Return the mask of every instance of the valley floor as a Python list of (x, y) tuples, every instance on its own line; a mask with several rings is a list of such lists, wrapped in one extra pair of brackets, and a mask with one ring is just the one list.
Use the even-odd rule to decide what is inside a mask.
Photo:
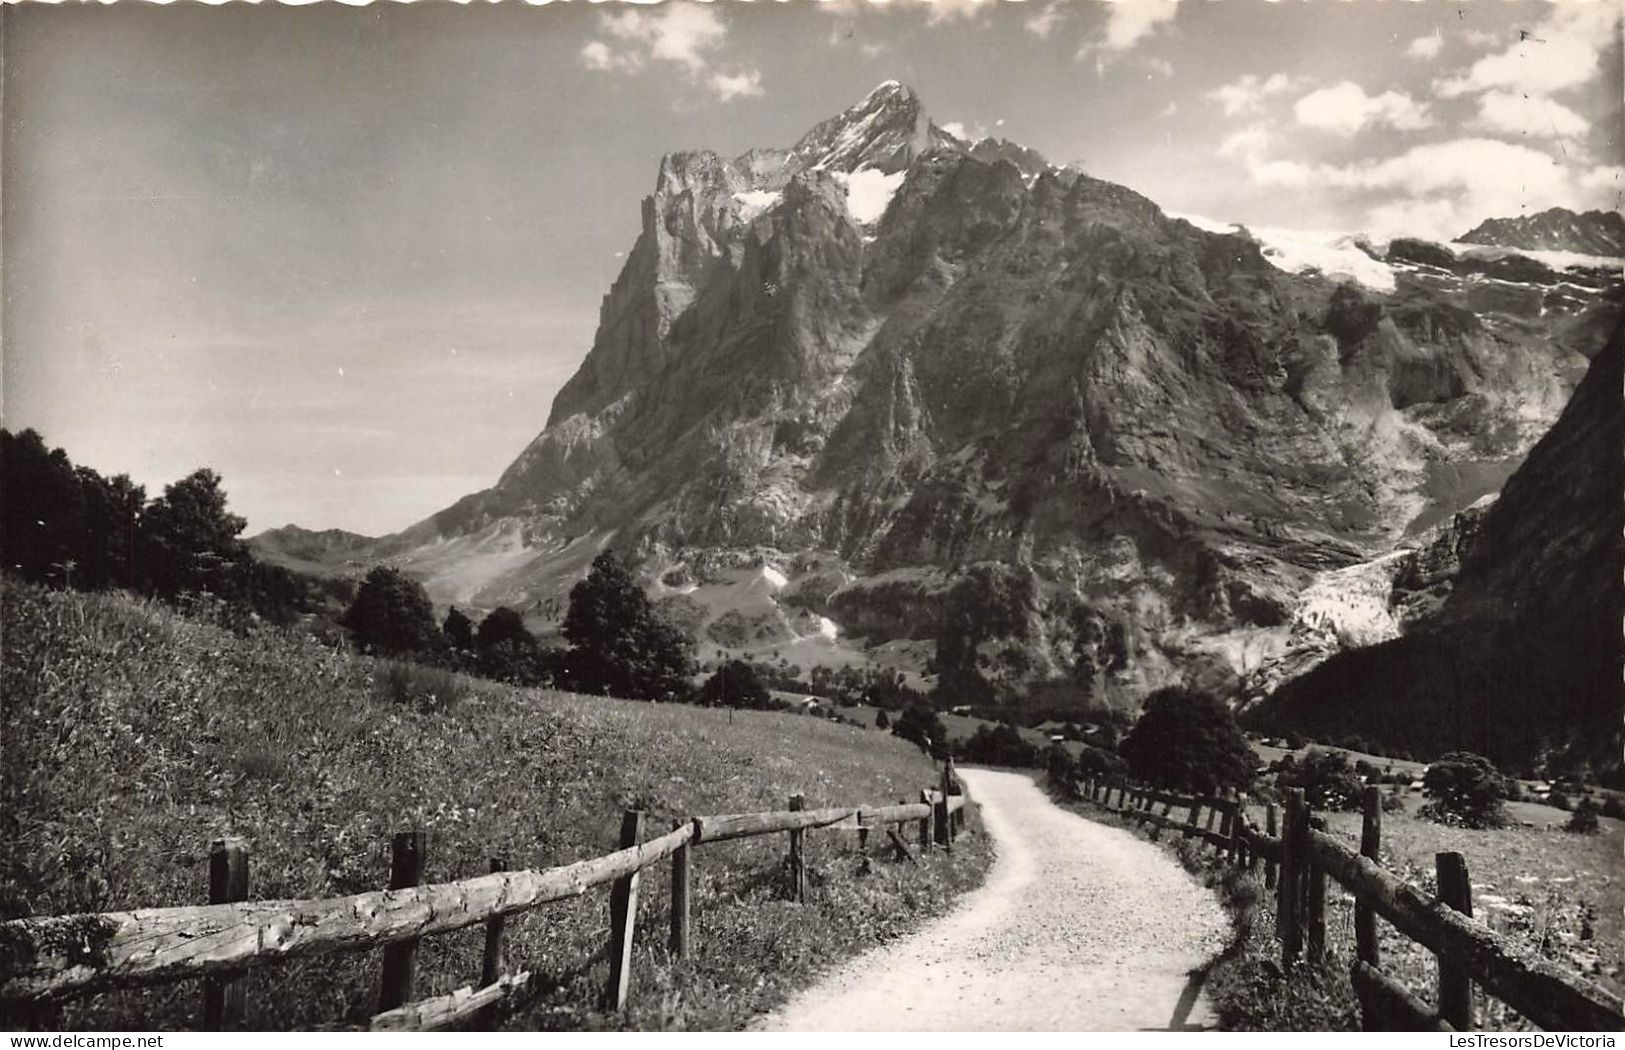
[(1164, 851), (1126, 830), (1092, 822), (1056, 806), (1028, 775), (967, 768), (960, 771), (998, 853), (987, 882), (949, 914), (910, 936), (861, 957), (763, 1020), (759, 1027), (780, 1031), (919, 1030), (1181, 1030), (1213, 1026), (1213, 1015), (1200, 994), (1201, 974), (1226, 941), (1230, 925), (1218, 900)]

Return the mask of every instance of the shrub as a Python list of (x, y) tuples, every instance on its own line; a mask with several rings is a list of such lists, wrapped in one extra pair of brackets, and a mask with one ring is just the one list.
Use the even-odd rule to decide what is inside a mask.
[(1347, 810), (1359, 808), (1364, 783), (1350, 766), (1347, 757), (1342, 753), (1311, 748), (1302, 760), (1277, 773), (1277, 786), (1303, 788), (1307, 802), (1312, 808), (1326, 810)]
[(1605, 799), (1601, 809), (1601, 815), (1615, 819), (1625, 819), (1625, 800), (1617, 795), (1608, 795)]
[(1503, 800), (1506, 795), (1505, 779), (1487, 757), (1467, 752), (1451, 752), (1430, 765), (1423, 778), (1425, 792), (1433, 801), (1420, 812), (1428, 818), (1480, 828), (1500, 826), (1505, 823)]
[(1405, 810), (1405, 800), (1403, 794), (1392, 793), (1382, 796), (1381, 808), (1384, 813), (1402, 812)]
[(1085, 746), (1076, 759), (1077, 772), (1083, 777), (1097, 780), (1108, 783), (1120, 782), (1127, 774), (1127, 765), (1123, 758), (1115, 752), (1099, 747)]
[(1574, 804), (1568, 794), (1561, 789), (1553, 787), (1546, 800), (1548, 805), (1566, 811), (1571, 810)]
[(374, 690), (379, 699), (426, 712), (444, 711), (454, 707), (467, 691), (466, 685), (460, 677), (444, 669), (395, 660), (377, 660), (374, 665)]
[(886, 710), (882, 709), (877, 712), (875, 720), (875, 727), (882, 729), (887, 729), (890, 725), (890, 719)]
[(982, 726), (958, 749), (966, 760), (992, 765), (1032, 767), (1039, 764), (1039, 750), (1024, 740), (1016, 727), (1008, 723), (1000, 723), (997, 727)]
[(1131, 774), (1141, 781), (1176, 790), (1210, 794), (1224, 788), (1244, 789), (1252, 782), (1254, 754), (1228, 708), (1213, 695), (1181, 687), (1165, 687), (1147, 698), (1144, 712), (1119, 748)]
[(1295, 751), (1300, 750), (1308, 744), (1307, 738), (1300, 732), (1296, 730), (1289, 730), (1284, 737), (1284, 743), (1286, 748), (1291, 751)]
[(1068, 750), (1059, 743), (1052, 743), (1045, 753), (1045, 765), (1049, 781), (1052, 786), (1066, 795), (1071, 796), (1077, 793), (1079, 774), (1079, 767)]
[(453, 649), (460, 651), (471, 651), (474, 647), (474, 632), (473, 625), (468, 616), (456, 608), (450, 608), (442, 625), (442, 632)]
[(1600, 830), (1598, 818), (1598, 808), (1591, 798), (1583, 797), (1574, 809), (1569, 820), (1565, 826), (1565, 831), (1582, 834), (1597, 834)]

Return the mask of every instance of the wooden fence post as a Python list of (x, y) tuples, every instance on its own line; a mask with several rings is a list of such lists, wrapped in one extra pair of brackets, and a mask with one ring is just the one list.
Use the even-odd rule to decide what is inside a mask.
[[(1236, 810), (1231, 792), (1227, 789), (1221, 789), (1220, 800), (1223, 807), (1220, 817), (1219, 825), (1219, 837), (1221, 842), (1226, 843), (1230, 842), (1234, 827)], [(1216, 851), (1221, 858), (1228, 850), (1228, 845), (1219, 845)]]
[[(486, 934), (482, 962), (482, 973), (479, 987), (485, 987), (496, 984), (505, 971), (504, 949), (505, 935), (505, 916), (497, 915), (486, 920)], [(507, 870), (507, 861), (505, 857), (500, 856), (490, 859), (490, 873), (496, 873)]]
[[(1355, 927), (1357, 958), (1374, 968), (1379, 965), (1380, 957), (1377, 935), (1376, 914), (1360, 894), (1355, 894)], [(1362, 796), (1362, 817), (1361, 855), (1375, 862), (1379, 860), (1381, 833), (1381, 792), (1378, 786), (1368, 786)]]
[(1233, 795), (1234, 808), (1231, 820), (1228, 851), (1231, 863), (1241, 867), (1246, 865), (1246, 841), (1244, 832), (1246, 799), (1245, 793), (1237, 791)]
[[(805, 875), (804, 830), (798, 829), (789, 832), (789, 859), (791, 883), (791, 899), (798, 902), (805, 901)], [(804, 794), (797, 793), (790, 796), (788, 802), (788, 809), (792, 811), (803, 811), (805, 804)]]
[[(209, 876), (209, 903), (216, 904), (248, 900), (249, 850), (245, 839), (238, 837), (215, 839), (211, 844)], [(241, 1027), (246, 1010), (247, 973), (225, 973), (205, 978), (204, 1030), (218, 1031)]]
[[(381, 991), (378, 1012), (385, 1012), (410, 1002), (414, 998), (415, 962), (418, 940), (414, 938), (385, 946), (383, 950)], [(421, 883), (426, 846), (426, 833), (420, 829), (396, 834), (392, 840), (389, 890), (413, 888)]]
[[(931, 832), (932, 818), (928, 815), (918, 821), (918, 846), (923, 853), (929, 849), (932, 843), (932, 836)], [(920, 801), (928, 806), (932, 803), (929, 790), (922, 789)]]
[[(1475, 1027), (1472, 984), (1468, 971), (1459, 959), (1440, 955), (1438, 959), (1439, 983), (1438, 1001), (1440, 1016), (1458, 1031), (1468, 1031)], [(1439, 899), (1448, 906), (1470, 918), (1473, 914), (1470, 879), (1464, 856), (1458, 852), (1438, 852), (1436, 856), (1436, 875)]]
[(1277, 917), (1279, 934), (1282, 942), (1282, 959), (1283, 969), (1290, 967), (1301, 955), (1302, 943), (1300, 908), (1302, 893), (1302, 879), (1300, 867), (1307, 860), (1300, 854), (1301, 842), (1299, 831), (1300, 824), (1307, 827), (1303, 789), (1294, 788), (1289, 790), (1286, 806), (1284, 826), (1281, 837), (1281, 867), (1278, 889)]
[[(1326, 921), (1325, 917), (1327, 886), (1327, 876), (1322, 867), (1308, 860), (1309, 853), (1306, 848), (1300, 855), (1305, 858), (1305, 931), (1307, 943), (1307, 956), (1310, 961), (1318, 963), (1326, 957)], [(1307, 847), (1309, 829), (1324, 831), (1326, 826), (1323, 817), (1310, 817), (1304, 836), (1300, 841)]]
[(947, 808), (947, 796), (940, 796), (934, 804), (934, 820), (936, 832), (936, 841), (948, 851), (952, 851), (952, 843), (951, 816)]
[(1201, 805), (1200, 796), (1193, 796), (1187, 814), (1187, 818), (1182, 831), (1182, 840), (1189, 840), (1197, 830)]
[[(677, 849), (672, 856), (671, 908), (669, 949), (673, 957), (681, 959), (688, 956), (690, 948), (690, 899), (691, 847), (687, 843)], [(674, 831), (683, 826), (684, 821), (672, 820), (672, 827)]]
[[(611, 936), (608, 983), (605, 996), (606, 1007), (614, 1012), (624, 1009), (628, 995), (638, 900), (640, 872), (634, 871), (614, 881), (611, 893)], [(637, 845), (642, 835), (644, 815), (640, 810), (628, 810), (624, 812), (619, 841), (622, 849)]]
[(867, 845), (869, 834), (869, 827), (864, 822), (862, 809), (859, 809), (856, 815), (856, 819), (858, 824), (857, 831), (858, 850), (861, 855), (867, 855)]
[[(1266, 804), (1266, 836), (1274, 838), (1279, 834), (1278, 821), (1278, 812), (1276, 804), (1272, 802)], [(1275, 889), (1277, 882), (1277, 862), (1266, 858), (1265, 867), (1265, 889)]]

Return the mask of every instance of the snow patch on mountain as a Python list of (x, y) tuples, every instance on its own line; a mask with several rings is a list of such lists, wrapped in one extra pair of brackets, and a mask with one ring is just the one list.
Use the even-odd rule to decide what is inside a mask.
[(839, 632), (838, 625), (828, 618), (823, 616), (818, 616), (818, 622), (819, 632), (824, 637), (832, 641), (837, 639)]
[(837, 172), (834, 177), (845, 186), (847, 209), (854, 221), (860, 225), (870, 225), (879, 221), (884, 214), (891, 200), (904, 181), (907, 172), (901, 170), (890, 174), (871, 168), (864, 168), (849, 174)]
[(1372, 256), (1370, 243), (1361, 236), (1323, 231), (1303, 231), (1274, 227), (1250, 227), (1246, 229), (1259, 244), (1265, 259), (1278, 269), (1296, 274), (1316, 270), (1333, 277), (1348, 277), (1360, 284), (1378, 291), (1393, 292), (1396, 286), (1394, 270), (1386, 263)]
[(733, 198), (741, 205), (740, 217), (743, 222), (748, 223), (779, 204), (783, 194), (779, 191), (753, 190), (733, 194)]

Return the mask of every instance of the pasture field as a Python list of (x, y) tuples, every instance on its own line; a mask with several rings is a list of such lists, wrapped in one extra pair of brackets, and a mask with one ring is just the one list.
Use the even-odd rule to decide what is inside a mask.
[[(0, 675), (6, 757), (0, 787), (0, 918), (203, 903), (209, 840), (232, 833), (249, 839), (251, 898), (331, 897), (386, 885), (390, 834), (414, 826), (428, 830), (427, 882), (482, 875), (495, 855), (514, 867), (559, 865), (614, 850), (623, 808), (642, 808), (652, 835), (680, 816), (783, 808), (790, 793), (805, 792), (809, 806), (911, 801), (937, 775), (928, 757), (892, 736), (805, 717), (612, 700), (506, 687), (369, 658), (290, 632), (267, 630), (240, 637), (198, 615), (187, 616), (125, 595), (54, 592), (6, 581), (0, 597), (5, 643)], [(666, 958), (667, 868), (659, 865), (645, 876), (631, 1002), (624, 1017), (597, 1010), (608, 919), (607, 889), (509, 918), (509, 966), (538, 972), (543, 988), (512, 1023), (535, 1028), (731, 1028), (773, 1005), (821, 969), (913, 926), (981, 879), (991, 855), (971, 807), (970, 834), (950, 858), (928, 853), (921, 867), (858, 857), (850, 831), (808, 833), (811, 900), (802, 906), (779, 899), (783, 836), (704, 846), (694, 854), (694, 957), (677, 964)], [(249, 1026), (294, 1029), (365, 1024), (376, 1006), (379, 960), (374, 951), (271, 964), (250, 975)], [(192, 982), (81, 999), (38, 1015), (0, 1018), (0, 1025), (80, 1029), (180, 1028), (198, 1024), (202, 992)], [(444, 993), (479, 978), (482, 934), (478, 928), (424, 941), (419, 953), (417, 997)]]

